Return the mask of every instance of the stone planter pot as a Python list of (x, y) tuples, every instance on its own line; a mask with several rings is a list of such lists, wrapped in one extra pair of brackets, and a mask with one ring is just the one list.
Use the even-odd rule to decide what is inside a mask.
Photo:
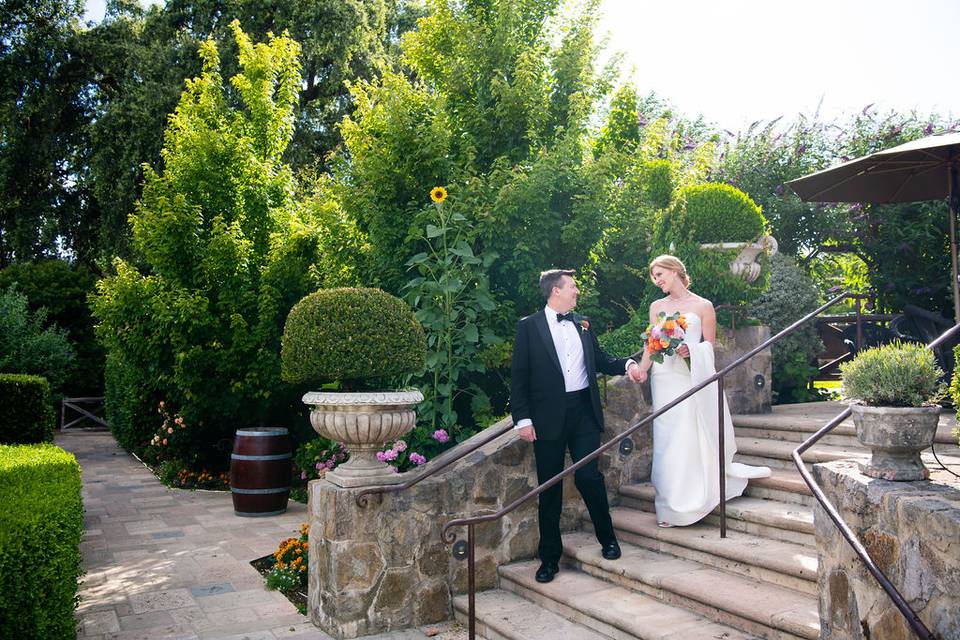
[(771, 256), (778, 252), (778, 244), (773, 236), (763, 236), (755, 242), (751, 243), (740, 242), (712, 243), (700, 244), (701, 249), (708, 250), (739, 250), (738, 254), (731, 263), (730, 267), (732, 273), (749, 283), (754, 282), (759, 276), (762, 270), (762, 265), (757, 261), (760, 255), (764, 253)]
[(877, 407), (853, 404), (851, 408), (858, 438), (866, 446), (871, 449), (872, 456), (869, 464), (861, 466), (863, 473), (871, 477), (894, 481), (909, 481), (929, 479), (929, 471), (924, 465), (920, 457), (920, 452), (932, 446), (937, 429), (940, 411), (940, 406), (916, 407)]
[(340, 487), (356, 487), (400, 483), (401, 477), (376, 458), (377, 451), (381, 450), (384, 443), (395, 440), (410, 431), (415, 425), (416, 417), (414, 406), (423, 400), (421, 392), (416, 389), (401, 391), (352, 392), (309, 392), (303, 396), (303, 402), (311, 407), (310, 420), (315, 431), (323, 437), (344, 443), (350, 454), (348, 462), (327, 473), (325, 479)]

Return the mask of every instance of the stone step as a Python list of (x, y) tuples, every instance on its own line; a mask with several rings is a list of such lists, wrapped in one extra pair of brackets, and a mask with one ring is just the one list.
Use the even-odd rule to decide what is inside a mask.
[[(847, 407), (844, 403), (834, 402), (818, 402), (788, 405), (778, 405), (771, 414), (733, 414), (732, 419), (737, 433), (741, 434), (741, 428), (781, 432), (783, 438), (801, 442), (818, 430)], [(956, 438), (951, 434), (955, 426), (955, 412), (946, 410), (941, 413), (935, 443), (947, 445), (956, 445)], [(845, 438), (859, 446), (852, 418), (848, 418), (825, 437)], [(831, 443), (821, 440), (825, 444)]]
[[(698, 562), (704, 565), (813, 595), (817, 594), (817, 551), (808, 546), (755, 536), (744, 532), (727, 530), (727, 538), (720, 538), (718, 526), (700, 523), (684, 527), (661, 528), (657, 525), (655, 515), (629, 508), (617, 507), (610, 511), (619, 540), (655, 551)], [(584, 515), (584, 530), (593, 531), (588, 517)]]
[(816, 504), (816, 500), (798, 472), (795, 467), (791, 469), (772, 469), (771, 477), (751, 479), (745, 492), (747, 496), (812, 507)]
[[(797, 470), (791, 455), (793, 450), (797, 448), (797, 443), (765, 438), (747, 438), (737, 437), (737, 453), (735, 460), (746, 464), (767, 466), (778, 469)], [(822, 445), (818, 444), (804, 452), (803, 459), (808, 469), (815, 463), (851, 458), (863, 460), (869, 458), (869, 451), (859, 447), (847, 447), (831, 445)]]
[[(478, 593), (475, 600), (476, 612), (476, 630), (478, 635), (487, 640), (541, 640), (545, 638), (561, 638), (565, 640), (610, 640), (609, 636), (601, 634), (565, 618), (558, 614), (508, 591), (498, 589)], [(468, 599), (465, 594), (454, 598), (453, 605), (456, 619), (464, 625), (468, 625)]]
[[(655, 598), (611, 583), (564, 565), (553, 581), (546, 584), (536, 583), (534, 576), (539, 561), (527, 561), (499, 567), (501, 587), (613, 640), (747, 640), (756, 636), (710, 620), (687, 610), (661, 602)], [(544, 639), (564, 638), (558, 634), (539, 636)]]
[(573, 567), (617, 585), (655, 597), (660, 601), (692, 611), (712, 620), (770, 640), (815, 640), (819, 634), (818, 601), (817, 597), (707, 567), (699, 563), (661, 554), (626, 543), (622, 544), (623, 556), (617, 561), (604, 560), (598, 552), (598, 547), (593, 534), (578, 532), (564, 536), (564, 552), (567, 560)]
[[(813, 508), (796, 504), (745, 496), (741, 496), (728, 501), (726, 506), (727, 522), (728, 528), (758, 536), (815, 547)], [(654, 512), (655, 489), (650, 482), (637, 484), (620, 486), (621, 506), (638, 509), (648, 512)], [(719, 526), (719, 507), (704, 519), (707, 523)]]
[[(771, 439), (794, 443), (799, 445), (815, 432), (772, 429), (763, 427), (735, 427), (736, 438)], [(837, 433), (844, 428), (841, 426), (822, 438), (819, 442), (826, 445), (849, 447), (857, 447), (861, 445), (854, 434)]]

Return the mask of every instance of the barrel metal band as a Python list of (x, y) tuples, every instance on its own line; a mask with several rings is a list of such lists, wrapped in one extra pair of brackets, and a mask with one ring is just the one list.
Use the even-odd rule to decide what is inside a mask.
[(279, 515), (286, 512), (286, 509), (279, 510), (268, 512), (243, 512), (235, 510), (235, 515), (242, 517), (267, 517), (272, 516)]
[(235, 460), (258, 460), (263, 461), (276, 460), (289, 459), (293, 456), (290, 452), (285, 454), (265, 455), (250, 455), (232, 454), (231, 457)]
[(289, 431), (285, 428), (277, 428), (269, 430), (257, 431), (238, 430), (235, 435), (250, 437), (274, 437), (280, 435), (287, 435)]
[(286, 492), (290, 490), (290, 486), (285, 487), (270, 488), (258, 489), (246, 489), (231, 487), (231, 492), (239, 494), (250, 494), (254, 495), (271, 494)]

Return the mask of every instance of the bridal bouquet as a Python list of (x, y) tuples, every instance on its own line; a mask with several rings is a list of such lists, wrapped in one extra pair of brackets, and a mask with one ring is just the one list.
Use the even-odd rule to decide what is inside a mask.
[(646, 350), (650, 355), (652, 361), (663, 364), (664, 356), (674, 356), (683, 341), (687, 324), (686, 317), (678, 312), (668, 316), (665, 312), (659, 312), (656, 325), (650, 325), (642, 335)]

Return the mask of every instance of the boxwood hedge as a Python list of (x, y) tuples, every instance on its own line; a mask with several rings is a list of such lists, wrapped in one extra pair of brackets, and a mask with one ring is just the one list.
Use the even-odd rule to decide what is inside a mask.
[(34, 445), (0, 446), (0, 537), (0, 639), (45, 638), (73, 638), (77, 636), (74, 612), (77, 601), (78, 579), (82, 572), (79, 546), (83, 527), (80, 469), (73, 455), (48, 443)]
[(0, 443), (13, 444), (22, 444), (35, 443), (52, 440), (55, 421), (55, 416), (51, 404), (50, 387), (45, 377), (21, 374), (0, 374), (0, 396), (3, 400), (0, 404)]
[(423, 329), (413, 312), (403, 301), (379, 289), (367, 288), (336, 288), (318, 291), (305, 297), (292, 308), (286, 321), (281, 347), (283, 380), (295, 384), (317, 384), (339, 381), (347, 388), (369, 387), (371, 381), (379, 381), (421, 370), (424, 364), (426, 341)]

